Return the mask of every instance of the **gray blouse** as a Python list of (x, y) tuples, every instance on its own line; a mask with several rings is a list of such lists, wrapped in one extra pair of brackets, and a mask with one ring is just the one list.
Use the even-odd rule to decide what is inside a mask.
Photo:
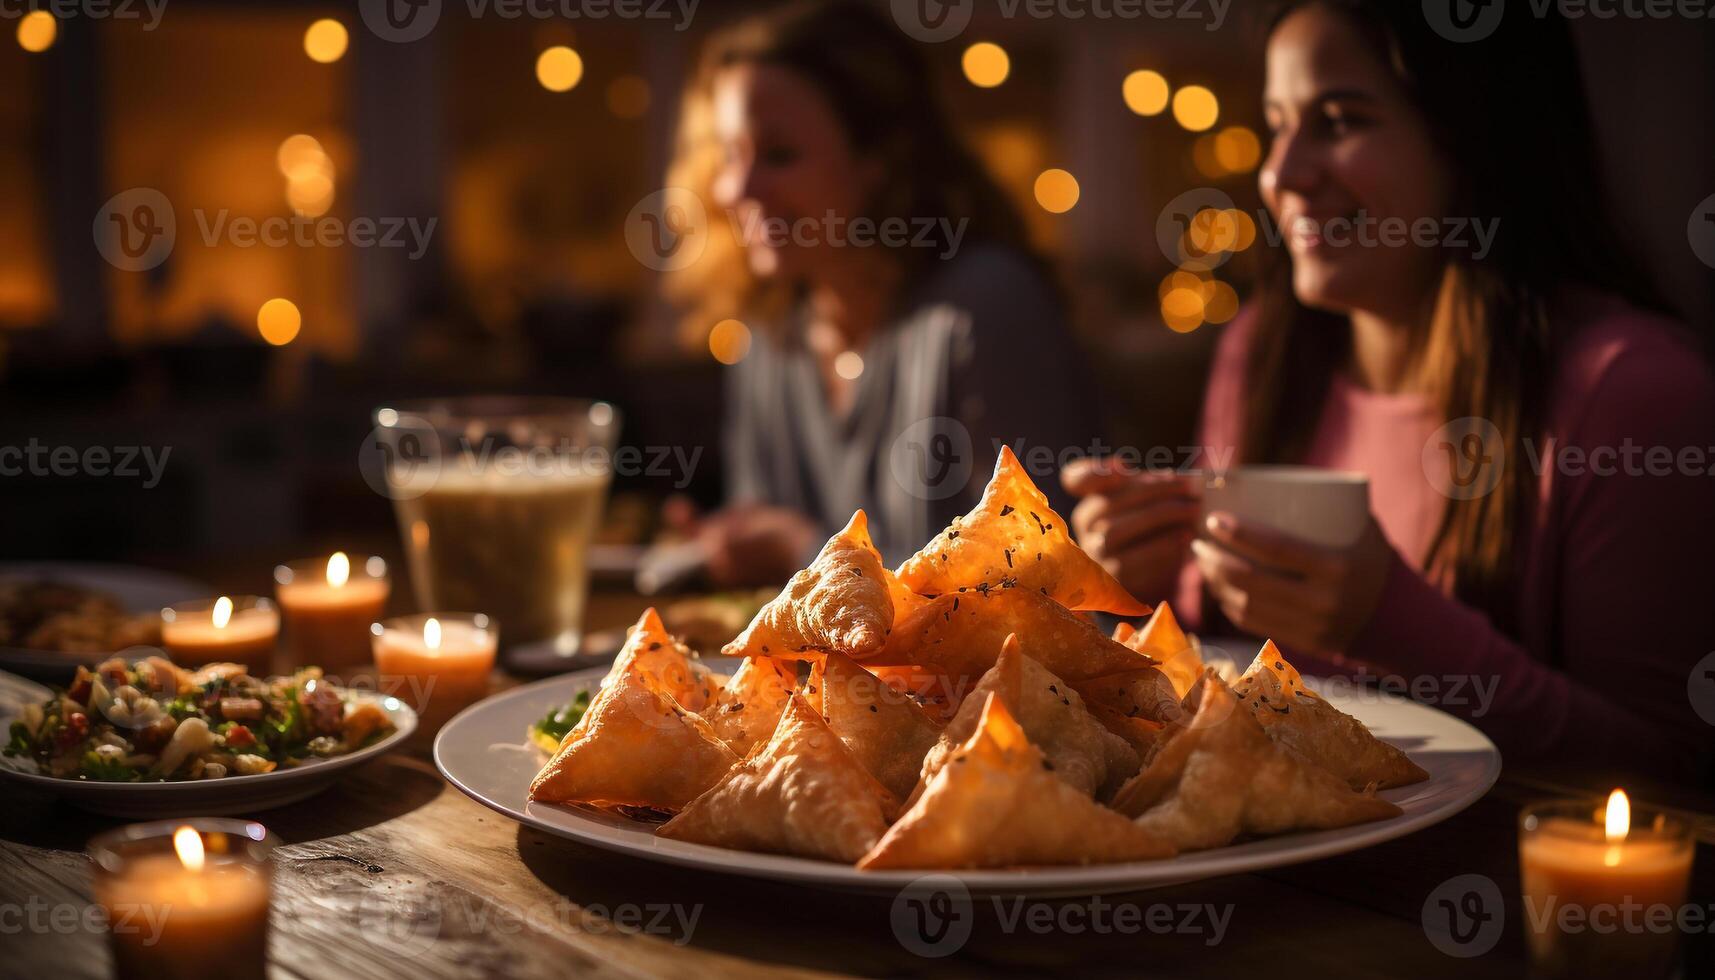
[(859, 508), (866, 510), (875, 542), (890, 566), (908, 557), (978, 498), (1002, 444), (1010, 444), (1058, 510), (1068, 506), (1058, 487), (1057, 465), (1089, 446), (1096, 433), (1095, 390), (1054, 289), (1033, 264), (1015, 251), (990, 246), (973, 248), (949, 261), (911, 293), (887, 329), (879, 331), (861, 353), (864, 365), (849, 411), (841, 416), (830, 407), (814, 357), (801, 345), (802, 321), (795, 320), (788, 329), (756, 331), (748, 356), (729, 370), (724, 457), (729, 502), (752, 501), (787, 506), (809, 515), (831, 535)]

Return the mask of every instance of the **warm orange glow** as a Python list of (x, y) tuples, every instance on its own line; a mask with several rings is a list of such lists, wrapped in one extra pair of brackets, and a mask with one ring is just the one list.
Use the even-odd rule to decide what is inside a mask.
[(1187, 252), (1194, 255), (1208, 255), (1233, 250), (1238, 240), (1238, 228), (1231, 209), (1219, 210), (1205, 207), (1196, 213), (1186, 231), (1185, 240)]
[(1253, 170), (1260, 163), (1261, 146), (1257, 135), (1247, 127), (1236, 125), (1224, 128), (1213, 138), (1213, 152), (1221, 167), (1231, 173), (1244, 173)]
[(230, 597), (222, 596), (216, 600), (211, 613), (211, 624), (218, 629), (224, 629), (230, 621), (234, 609), (234, 605)]
[(1154, 116), (1159, 114), (1168, 106), (1170, 91), (1168, 82), (1160, 73), (1150, 70), (1136, 70), (1127, 75), (1122, 86), (1122, 94), (1127, 107), (1133, 112), (1142, 116)]
[(1208, 283), (1204, 291), (1203, 315), (1206, 321), (1213, 324), (1227, 323), (1238, 312), (1239, 301), (1235, 291), (1231, 285), (1223, 281), (1215, 280)]
[(647, 112), (651, 102), (651, 90), (646, 80), (636, 75), (623, 75), (610, 82), (607, 92), (607, 103), (610, 110), (616, 117), (628, 119), (639, 118)]
[(1243, 210), (1235, 208), (1226, 212), (1233, 222), (1235, 231), (1235, 237), (1232, 247), (1232, 251), (1243, 251), (1248, 248), (1254, 243), (1256, 235), (1256, 226), (1254, 220)]
[(311, 23), (304, 36), (304, 48), (307, 55), (316, 62), (326, 64), (338, 61), (346, 52), (349, 42), (348, 32), (344, 25), (336, 19), (324, 18)]
[(300, 179), (289, 179), (286, 191), (287, 202), (297, 214), (309, 217), (321, 217), (330, 209), (335, 197), (335, 188), (331, 177), (321, 174), (313, 174)]
[(711, 354), (720, 363), (730, 365), (739, 363), (747, 354), (751, 344), (751, 336), (749, 328), (741, 321), (734, 319), (726, 319), (717, 323), (709, 333), (708, 343)]
[(1618, 866), (1620, 859), (1620, 845), (1625, 839), (1629, 831), (1630, 819), (1630, 810), (1629, 799), (1623, 790), (1617, 788), (1611, 792), (1607, 803), (1605, 815), (1605, 836), (1609, 846), (1604, 858), (1605, 866)]
[(424, 622), (423, 638), (425, 647), (430, 650), (438, 650), (442, 643), (442, 627), (437, 618), (431, 617)]
[(38, 53), (45, 51), (53, 45), (57, 37), (57, 22), (51, 13), (41, 10), (35, 10), (26, 14), (19, 20), (16, 32), (17, 42), (25, 52)]
[(552, 92), (567, 92), (580, 82), (584, 72), (583, 60), (575, 49), (561, 45), (548, 48), (541, 53), (536, 62), (536, 76), (542, 86)]
[(1010, 58), (1003, 48), (991, 42), (979, 42), (971, 45), (965, 50), (962, 59), (962, 66), (965, 76), (972, 84), (982, 88), (994, 88), (1004, 83), (1010, 72)]
[(1175, 332), (1188, 333), (1196, 329), (1203, 324), (1204, 303), (1201, 290), (1180, 287), (1169, 290), (1160, 303), (1163, 322)]
[(290, 180), (301, 180), (313, 175), (331, 172), (331, 161), (319, 141), (307, 134), (295, 134), (282, 141), (276, 153), (276, 163), (280, 172)]
[(174, 832), (172, 838), (175, 851), (184, 867), (189, 871), (198, 872), (203, 869), (205, 862), (205, 850), (201, 836), (195, 829), (187, 825), (178, 827)]
[(1170, 291), (1176, 289), (1188, 290), (1201, 295), (1205, 290), (1206, 280), (1197, 271), (1185, 269), (1178, 269), (1163, 278), (1158, 288), (1158, 299), (1164, 300)]
[(266, 342), (274, 346), (284, 346), (296, 338), (300, 331), (302, 322), (301, 313), (295, 304), (285, 298), (273, 298), (264, 303), (258, 311), (257, 322), (259, 333)]
[(1173, 115), (1181, 126), (1192, 132), (1201, 132), (1213, 126), (1219, 117), (1219, 104), (1214, 94), (1207, 88), (1195, 85), (1182, 87), (1174, 94), (1172, 100)]
[(348, 556), (343, 552), (335, 552), (330, 558), (327, 564), (326, 575), (327, 584), (331, 587), (338, 588), (344, 586), (349, 579), (350, 569), (350, 562)]
[(1049, 169), (1042, 172), (1036, 179), (1034, 186), (1034, 196), (1039, 205), (1049, 212), (1059, 214), (1070, 210), (1077, 204), (1080, 194), (1080, 189), (1076, 179), (1071, 173), (1062, 169)]

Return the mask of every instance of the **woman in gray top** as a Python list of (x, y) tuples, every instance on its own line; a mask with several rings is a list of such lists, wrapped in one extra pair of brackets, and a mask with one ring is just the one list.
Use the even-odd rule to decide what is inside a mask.
[(1009, 201), (955, 137), (916, 46), (869, 5), (837, 1), (795, 4), (744, 22), (714, 37), (686, 97), (672, 185), (697, 190), (709, 207), (709, 239), (701, 257), (668, 282), (706, 324), (734, 316), (751, 326), (749, 352), (730, 370), (725, 427), (729, 504), (701, 526), (714, 576), (724, 582), (777, 581), (798, 567), (861, 506), (887, 561), (901, 561), (975, 500), (1002, 443), (1011, 445), (1043, 487), (1057, 493), (1056, 466), (1094, 436), (1093, 390), (1065, 323), (1064, 307)]

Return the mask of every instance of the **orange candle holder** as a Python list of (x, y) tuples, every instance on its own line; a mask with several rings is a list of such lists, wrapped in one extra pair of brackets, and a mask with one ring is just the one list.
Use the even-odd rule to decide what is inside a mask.
[(171, 659), (180, 666), (195, 668), (211, 663), (229, 662), (241, 664), (254, 676), (263, 677), (272, 672), (280, 625), (279, 613), (270, 599), (254, 596), (223, 597), (180, 603), (162, 609), (162, 645)]
[(449, 612), (400, 617), (373, 624), (371, 629), (374, 657), (381, 689), (405, 700), (419, 712), (419, 732), (432, 733), (463, 708), (486, 697), (498, 647), (499, 625), (485, 614)]
[(272, 883), (271, 853), (277, 841), (261, 823), (233, 819), (191, 818), (130, 825), (97, 836), (89, 843), (95, 903), (105, 910), (116, 977), (170, 980), (204, 980), (211, 977), (261, 980), (265, 975)]
[(368, 665), (371, 660), (370, 625), (383, 615), (391, 588), (386, 561), (377, 556), (348, 556), (340, 551), (326, 559), (303, 559), (275, 567), (276, 599), (284, 621), (287, 664), (291, 669), (316, 665), (332, 675)]
[(1688, 824), (1678, 817), (1653, 809), (1632, 810), (1624, 792), (1617, 790), (1606, 801), (1594, 799), (1546, 802), (1528, 807), (1521, 813), (1519, 846), (1526, 932), (1535, 976), (1548, 978), (1625, 977), (1640, 979), (1670, 976), (1678, 949), (1681, 913), (1686, 899), (1696, 843)]

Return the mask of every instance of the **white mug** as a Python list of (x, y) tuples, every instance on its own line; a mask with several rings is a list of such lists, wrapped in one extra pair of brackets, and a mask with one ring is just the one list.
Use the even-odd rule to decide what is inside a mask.
[(1304, 540), (1330, 548), (1346, 548), (1359, 540), (1369, 519), (1368, 480), (1365, 474), (1306, 466), (1278, 465), (1246, 465), (1219, 471), (1205, 471), (1202, 503), (1204, 519), (1214, 511), (1226, 511), (1244, 520), (1253, 521)]

